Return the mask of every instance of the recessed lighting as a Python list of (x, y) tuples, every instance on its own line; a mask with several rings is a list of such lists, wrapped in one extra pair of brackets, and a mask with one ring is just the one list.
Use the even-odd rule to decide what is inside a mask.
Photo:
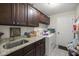
[(49, 6), (54, 7), (60, 5), (59, 3), (48, 3)]

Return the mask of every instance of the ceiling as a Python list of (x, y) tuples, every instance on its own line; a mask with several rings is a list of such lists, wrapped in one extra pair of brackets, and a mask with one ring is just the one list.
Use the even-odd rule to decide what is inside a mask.
[(55, 14), (68, 11), (75, 10), (78, 4), (79, 3), (64, 3), (56, 4), (44, 3), (33, 3), (34, 6), (47, 15), (50, 16), (54, 14)]

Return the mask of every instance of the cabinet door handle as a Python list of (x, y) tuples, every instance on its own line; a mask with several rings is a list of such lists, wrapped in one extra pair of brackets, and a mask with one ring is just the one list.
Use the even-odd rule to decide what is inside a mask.
[(39, 42), (38, 44), (40, 44)]
[(19, 24), (19, 22), (16, 23)]
[(13, 24), (15, 24), (15, 21), (13, 21)]
[(60, 32), (57, 33), (60, 34)]

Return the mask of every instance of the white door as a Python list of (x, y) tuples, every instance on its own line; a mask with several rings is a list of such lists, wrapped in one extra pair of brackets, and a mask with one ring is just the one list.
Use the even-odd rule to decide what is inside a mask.
[(56, 29), (57, 33), (56, 31), (57, 36), (57, 40), (56, 40), (58, 45), (61, 45), (67, 47), (68, 43), (72, 38), (73, 40), (73, 36), (72, 27), (73, 29), (72, 24), (72, 16), (69, 16), (65, 15), (67, 16), (57, 17), (57, 28)]

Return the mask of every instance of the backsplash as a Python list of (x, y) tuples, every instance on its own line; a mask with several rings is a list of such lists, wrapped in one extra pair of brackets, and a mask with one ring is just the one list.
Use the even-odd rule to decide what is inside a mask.
[(4, 26), (0, 25), (0, 32), (3, 32), (5, 34), (0, 38), (4, 39), (2, 38), (10, 38), (10, 27), (21, 28), (21, 35), (24, 35), (25, 32), (29, 32), (34, 30), (34, 28), (32, 27), (27, 27), (15, 26)]
[(35, 27), (34, 30), (35, 31), (37, 31), (37, 35), (42, 35), (42, 32), (49, 27), (48, 26), (48, 25), (43, 24), (39, 24), (39, 27)]
[(48, 25), (40, 24), (39, 23), (39, 27), (28, 27), (16, 26), (6, 26), (0, 25), (0, 32), (4, 33), (4, 35), (0, 38), (4, 39), (2, 38), (10, 38), (10, 27), (21, 28), (21, 35), (24, 35), (25, 32), (28, 32), (33, 31), (33, 30), (38, 28), (39, 30), (39, 28), (44, 29), (48, 28)]

